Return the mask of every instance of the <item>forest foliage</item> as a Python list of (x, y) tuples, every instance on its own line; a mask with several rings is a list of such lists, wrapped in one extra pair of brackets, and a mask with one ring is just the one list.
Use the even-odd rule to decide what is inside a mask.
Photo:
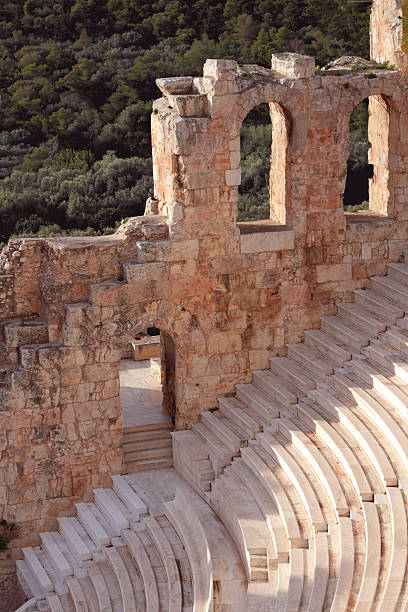
[[(156, 77), (201, 74), (203, 62), (209, 57), (226, 58), (268, 66), (272, 52), (291, 51), (313, 55), (320, 66), (344, 54), (369, 56), (368, 10), (367, 5), (341, 0), (132, 0), (2, 0), (0, 11), (0, 241), (16, 233), (39, 232), (93, 228), (96, 232), (112, 227), (125, 216), (143, 214), (145, 198), (152, 189), (150, 151), (150, 116), (152, 100), (160, 95), (155, 85)], [(246, 207), (259, 200), (259, 174), (265, 171), (265, 128), (250, 127), (250, 136), (244, 145), (249, 161), (243, 169), (244, 181), (250, 192)]]

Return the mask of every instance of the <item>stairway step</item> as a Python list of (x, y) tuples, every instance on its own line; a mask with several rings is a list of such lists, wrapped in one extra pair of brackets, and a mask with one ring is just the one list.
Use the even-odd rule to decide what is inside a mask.
[(123, 440), (124, 445), (129, 444), (135, 442), (139, 442), (157, 440), (166, 440), (171, 438), (172, 428), (168, 427), (164, 429), (152, 429), (140, 431), (133, 432), (129, 432), (127, 427), (124, 429)]
[(404, 332), (406, 331), (396, 326), (391, 328), (387, 329), (385, 336), (385, 340), (387, 344), (403, 352), (408, 353), (408, 335)]
[(136, 425), (127, 427), (124, 427), (123, 432), (125, 438), (132, 434), (143, 434), (150, 433), (159, 435), (160, 434), (164, 434), (167, 432), (172, 432), (174, 428), (169, 418), (169, 423), (156, 423)]
[(63, 553), (56, 540), (52, 532), (44, 532), (40, 534), (43, 549), (46, 553), (54, 566), (59, 575), (63, 577), (72, 576), (74, 572), (72, 567)]
[(269, 370), (259, 370), (253, 372), (254, 384), (261, 390), (274, 399), (280, 402), (284, 405), (293, 404), (297, 404), (298, 398), (302, 393), (290, 383), (281, 377), (275, 375)]
[(154, 449), (143, 451), (127, 451), (126, 448), (124, 453), (125, 457), (125, 463), (131, 462), (137, 460), (148, 460), (166, 458), (172, 457), (172, 446), (170, 445), (164, 448)]
[(171, 434), (169, 433), (167, 438), (157, 438), (148, 440), (125, 442), (124, 441), (123, 446), (125, 454), (132, 452), (153, 450), (160, 449), (164, 448), (165, 449), (171, 448), (172, 444)]
[(45, 593), (54, 591), (54, 586), (52, 582), (44, 568), (40, 562), (33, 548), (31, 547), (27, 547), (22, 549), (24, 556), (24, 560), (26, 564), (32, 573), (35, 579), (40, 586), (43, 592)]
[(387, 267), (388, 276), (393, 279), (397, 280), (397, 281), (402, 283), (408, 285), (408, 265), (405, 263), (389, 263)]
[(254, 433), (260, 431), (260, 427), (257, 421), (253, 419), (250, 415), (245, 412), (245, 405), (234, 397), (223, 397), (218, 400), (220, 408), (220, 415), (224, 416), (231, 422), (235, 422), (242, 430), (246, 432), (248, 438), (252, 437)]
[(340, 365), (351, 359), (351, 353), (349, 349), (345, 350), (344, 344), (342, 347), (337, 340), (328, 334), (321, 330), (305, 330), (305, 345), (317, 350), (321, 353), (328, 356), (335, 364)]
[(367, 346), (369, 343), (369, 339), (368, 334), (366, 334), (353, 325), (346, 323), (338, 316), (331, 315), (333, 316), (325, 316), (321, 317), (321, 330), (335, 338), (345, 345), (353, 348), (359, 351), (363, 346)]
[(84, 528), (96, 545), (101, 547), (110, 545), (111, 538), (93, 514), (86, 503), (77, 503), (76, 506), (78, 518)]
[(338, 305), (338, 314), (346, 323), (348, 322), (357, 327), (367, 331), (372, 336), (377, 337), (380, 332), (385, 331), (387, 326), (385, 322), (376, 316), (375, 316), (367, 309), (355, 303), (342, 303)]
[(280, 413), (280, 409), (284, 407), (262, 391), (253, 384), (238, 384), (236, 387), (236, 395), (238, 399), (246, 407), (242, 408), (248, 413), (260, 424), (268, 423), (272, 419), (278, 417)]
[(148, 512), (148, 508), (146, 504), (140, 498), (126, 480), (124, 476), (116, 475), (112, 476), (113, 486), (114, 490), (118, 496), (126, 506), (134, 515), (138, 516), (141, 514), (145, 514)]
[(44, 592), (40, 583), (25, 560), (17, 560), (16, 565), (17, 575), (21, 584), (32, 594), (34, 598), (39, 599), (43, 598)]
[(206, 424), (211, 429), (212, 429), (223, 442), (227, 448), (229, 448), (232, 453), (238, 453), (243, 441), (220, 419), (216, 413), (206, 411), (201, 413), (202, 422)]
[(270, 368), (272, 372), (296, 386), (301, 390), (308, 389), (315, 389), (315, 382), (306, 371), (306, 370), (294, 361), (286, 357), (277, 357), (270, 357)]
[(400, 304), (381, 294), (376, 293), (371, 289), (367, 290), (354, 290), (355, 303), (362, 305), (370, 311), (381, 316), (395, 324), (396, 320), (403, 317), (405, 312)]
[(326, 356), (323, 355), (303, 343), (287, 344), (288, 353), (288, 357), (301, 365), (309, 374), (313, 378), (317, 376), (322, 378), (333, 373), (333, 368)]
[(170, 467), (174, 464), (172, 458), (168, 458), (166, 459), (139, 460), (133, 460), (126, 463), (128, 472), (129, 474), (135, 472), (151, 469), (157, 469), (166, 467)]
[(120, 531), (129, 528), (129, 519), (125, 514), (126, 510), (120, 500), (112, 489), (96, 489), (93, 491), (96, 505), (109, 522), (116, 526), (116, 530)]
[(379, 293), (394, 300), (396, 300), (402, 304), (408, 304), (408, 286), (392, 278), (388, 277), (381, 276), (371, 277), (371, 285), (374, 290)]
[(92, 552), (88, 548), (86, 544), (80, 536), (72, 522), (77, 520), (73, 517), (63, 517), (58, 519), (59, 531), (69, 547), (73, 555), (82, 562), (92, 558)]

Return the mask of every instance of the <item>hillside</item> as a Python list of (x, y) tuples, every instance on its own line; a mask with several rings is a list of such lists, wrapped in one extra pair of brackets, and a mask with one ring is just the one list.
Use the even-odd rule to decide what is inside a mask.
[[(203, 62), (209, 57), (228, 58), (268, 66), (271, 53), (290, 50), (315, 56), (319, 66), (343, 54), (368, 56), (369, 11), (367, 5), (339, 0), (229, 0), (195, 0), (192, 4), (184, 0), (101, 0), (7, 0), (0, 7), (0, 242), (11, 235), (31, 232), (50, 235), (64, 230), (109, 231), (122, 218), (143, 213), (145, 199), (152, 187), (151, 175), (149, 118), (152, 100), (160, 95), (154, 83), (157, 77), (201, 73)], [(248, 164), (248, 189), (260, 189)], [(256, 141), (247, 147), (250, 155), (258, 150)], [(266, 172), (261, 158), (261, 168), (255, 164), (255, 172)], [(265, 146), (262, 134), (257, 157)]]

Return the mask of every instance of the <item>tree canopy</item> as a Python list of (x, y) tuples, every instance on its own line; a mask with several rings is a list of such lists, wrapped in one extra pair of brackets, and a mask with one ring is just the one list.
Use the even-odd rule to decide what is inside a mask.
[[(0, 5), (0, 240), (5, 240), (14, 232), (38, 230), (39, 225), (58, 225), (65, 230), (90, 226), (101, 231), (104, 223), (111, 225), (125, 214), (136, 214), (140, 209), (142, 184), (147, 192), (151, 189), (150, 168), (150, 116), (152, 100), (159, 96), (154, 80), (160, 76), (199, 75), (207, 57), (227, 58), (268, 66), (272, 52), (293, 51), (313, 55), (320, 66), (343, 54), (369, 56), (369, 15), (366, 5), (340, 0), (139, 0), (5, 0)], [(123, 185), (120, 196), (106, 193), (101, 200), (99, 177), (103, 167), (117, 173), (116, 180), (120, 182), (125, 165), (129, 163), (129, 181), (135, 179), (137, 187), (130, 182)], [(65, 181), (70, 181), (71, 197), (60, 194)], [(248, 178), (254, 191), (258, 182)], [(261, 134), (260, 150), (264, 146)]]

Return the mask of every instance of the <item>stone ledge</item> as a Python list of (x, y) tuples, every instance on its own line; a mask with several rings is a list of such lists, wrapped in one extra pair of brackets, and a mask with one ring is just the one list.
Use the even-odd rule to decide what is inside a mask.
[(241, 253), (245, 254), (276, 251), (293, 250), (295, 245), (294, 236), (294, 230), (263, 231), (258, 229), (252, 233), (241, 233), (240, 239)]

